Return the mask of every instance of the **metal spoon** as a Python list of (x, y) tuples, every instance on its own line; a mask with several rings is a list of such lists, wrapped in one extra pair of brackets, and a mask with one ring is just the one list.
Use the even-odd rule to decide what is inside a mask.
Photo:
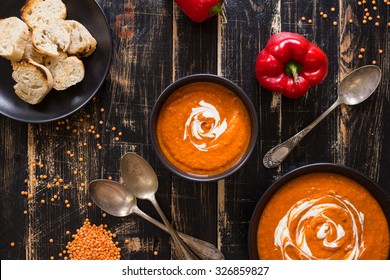
[[(109, 180), (99, 179), (89, 183), (89, 195), (98, 207), (99, 207), (108, 214), (118, 217), (125, 217), (131, 214), (136, 214), (140, 216), (168, 233), (168, 230), (166, 226), (151, 217), (138, 208), (136, 199), (132, 193), (123, 185), (117, 182)], [(218, 260), (223, 260), (224, 258), (223, 254), (212, 244), (185, 234), (179, 231), (178, 234), (196, 254), (203, 259)]]
[(176, 251), (179, 259), (199, 259), (185, 244), (179, 236), (168, 220), (157, 202), (155, 195), (158, 189), (158, 181), (157, 176), (153, 169), (145, 159), (134, 153), (126, 153), (121, 160), (121, 166), (120, 168), (125, 187), (129, 189), (134, 194), (136, 198), (149, 200), (153, 205), (159, 214), (171, 235), (174, 245)]
[(381, 79), (381, 71), (379, 67), (372, 65), (367, 65), (357, 69), (348, 74), (340, 83), (338, 97), (334, 104), (318, 117), (315, 121), (299, 132), (287, 140), (271, 149), (264, 155), (263, 162), (264, 166), (268, 168), (273, 168), (281, 164), (284, 159), (288, 156), (293, 149), (308, 132), (312, 129), (333, 110), (340, 104), (355, 105), (365, 101), (376, 89)]

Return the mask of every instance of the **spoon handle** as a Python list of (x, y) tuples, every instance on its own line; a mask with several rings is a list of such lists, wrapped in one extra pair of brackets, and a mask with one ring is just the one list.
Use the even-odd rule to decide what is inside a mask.
[(167, 228), (168, 232), (170, 233), (179, 259), (188, 260), (195, 260), (199, 259), (185, 244), (181, 238), (179, 237), (177, 233), (168, 220), (157, 202), (154, 195), (153, 196), (149, 198), (149, 199), (159, 214)]
[(303, 138), (309, 132), (321, 121), (332, 111), (341, 103), (338, 98), (335, 103), (334, 103), (323, 113), (314, 121), (309, 125), (305, 128), (290, 138), (276, 146), (270, 150), (264, 155), (263, 159), (263, 163), (265, 167), (269, 168), (273, 168), (281, 164), (283, 161), (291, 152), (295, 147)]
[[(182, 239), (190, 248), (194, 253), (202, 259), (207, 260), (225, 260), (224, 256), (221, 251), (217, 249), (214, 245), (210, 243), (196, 238), (183, 233), (179, 231), (176, 231)], [(146, 220), (168, 233), (169, 232), (166, 226), (148, 215), (137, 207), (138, 208), (133, 208), (133, 213), (137, 214)]]

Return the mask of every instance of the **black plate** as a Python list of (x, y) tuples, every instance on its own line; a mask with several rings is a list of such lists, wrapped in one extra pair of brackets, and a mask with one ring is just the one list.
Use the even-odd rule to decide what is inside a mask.
[(264, 209), (273, 194), (274, 194), (287, 183), (292, 180), (303, 175), (312, 173), (323, 172), (339, 174), (349, 178), (355, 181), (367, 189), (378, 202), (382, 209), (386, 217), (389, 227), (390, 225), (390, 200), (377, 184), (369, 178), (358, 171), (340, 164), (326, 163), (317, 163), (298, 168), (284, 175), (278, 180), (274, 182), (261, 198), (254, 210), (250, 223), (248, 241), (249, 253), (250, 259), (259, 259), (257, 248), (257, 231), (259, 222)]
[[(0, 56), (0, 113), (6, 116), (19, 121), (31, 123), (42, 123), (57, 120), (65, 117), (73, 113), (85, 105), (97, 92), (105, 80), (110, 66), (112, 53), (112, 41), (111, 32), (106, 18), (100, 6), (93, 0), (76, 0), (71, 1), (63, 0), (67, 8), (67, 19), (77, 20), (84, 25), (97, 40), (97, 47), (95, 52), (91, 56), (82, 59), (85, 67), (85, 77), (83, 81), (63, 91), (57, 91), (53, 89), (44, 99), (42, 102), (36, 105), (30, 105), (19, 98), (14, 92), (13, 86), (15, 83), (11, 76), (12, 72), (12, 68), (9, 61)], [(26, 0), (1, 0), (0, 5), (0, 18), (4, 18), (12, 16), (16, 16), (20, 18), (20, 11)]]

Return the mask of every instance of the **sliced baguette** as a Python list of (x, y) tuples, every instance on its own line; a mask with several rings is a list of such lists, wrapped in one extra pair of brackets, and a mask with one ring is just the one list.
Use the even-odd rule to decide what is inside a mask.
[(83, 80), (85, 73), (85, 69), (83, 63), (80, 59), (75, 56), (67, 56), (67, 54), (62, 52), (56, 57), (47, 57), (45, 62), (45, 66), (49, 69), (53, 76), (54, 82), (53, 87), (58, 91), (67, 89), (67, 88), (76, 84)]
[(44, 23), (47, 23), (47, 20), (52, 18), (61, 19), (65, 19), (67, 14), (66, 7), (64, 3), (60, 0), (27, 0), (26, 4), (22, 7), (21, 12), (21, 18), (26, 22), (28, 26), (32, 29)]
[(67, 21), (62, 19), (49, 19), (47, 22), (34, 28), (32, 31), (32, 41), (34, 46), (39, 53), (45, 54), (49, 56), (59, 56), (59, 51), (67, 51), (69, 47), (70, 43), (70, 38), (71, 30), (69, 25)]
[(30, 58), (34, 61), (40, 64), (43, 64), (47, 55), (42, 54), (36, 51), (36, 50), (32, 42), (31, 35), (28, 38), (26, 46), (24, 51), (23, 58)]
[(95, 51), (97, 43), (95, 38), (91, 34), (84, 25), (77, 21), (73, 20), (67, 20), (71, 29), (71, 36), (70, 45), (67, 51), (70, 55), (76, 55), (79, 57), (86, 57), (90, 55)]
[(31, 59), (23, 59), (13, 63), (13, 69), (12, 78), (17, 82), (14, 86), (15, 92), (21, 99), (28, 103), (33, 105), (38, 103), (42, 101), (45, 96), (49, 93), (53, 86), (53, 79), (52, 75), (48, 69), (44, 66), (35, 62)]
[(16, 17), (8, 17), (10, 18), (0, 19), (0, 55), (9, 60), (14, 61), (21, 59), (24, 53), (27, 42), (29, 35), (29, 31), (27, 25), (23, 21)]

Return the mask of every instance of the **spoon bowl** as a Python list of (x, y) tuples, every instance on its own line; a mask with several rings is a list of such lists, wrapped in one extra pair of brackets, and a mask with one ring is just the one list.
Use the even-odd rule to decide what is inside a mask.
[(142, 199), (150, 199), (158, 189), (158, 179), (156, 173), (146, 160), (136, 154), (132, 153), (126, 153), (122, 158), (120, 168), (122, 177), (126, 187), (131, 190), (135, 197)]
[(366, 100), (375, 91), (379, 84), (381, 79), (381, 71), (379, 67), (372, 65), (367, 65), (357, 69), (348, 74), (341, 82), (339, 86), (338, 97), (336, 101), (323, 113), (313, 122), (305, 128), (290, 138), (271, 149), (263, 156), (263, 165), (268, 168), (273, 168), (281, 164), (283, 161), (303, 138), (309, 132), (334, 109), (341, 104), (352, 105), (356, 105)]
[(347, 105), (356, 105), (364, 101), (371, 96), (378, 86), (380, 82), (381, 78), (381, 71), (379, 67), (371, 65), (367, 65), (359, 68), (353, 71), (346, 76), (342, 81), (339, 86), (339, 94), (340, 102)]
[(95, 203), (100, 208), (104, 211), (113, 216), (120, 217), (125, 217), (133, 213), (136, 206), (137, 208), (136, 199), (133, 194), (126, 189), (122, 184), (109, 180), (99, 179), (91, 182), (89, 186), (89, 194), (92, 199)]

